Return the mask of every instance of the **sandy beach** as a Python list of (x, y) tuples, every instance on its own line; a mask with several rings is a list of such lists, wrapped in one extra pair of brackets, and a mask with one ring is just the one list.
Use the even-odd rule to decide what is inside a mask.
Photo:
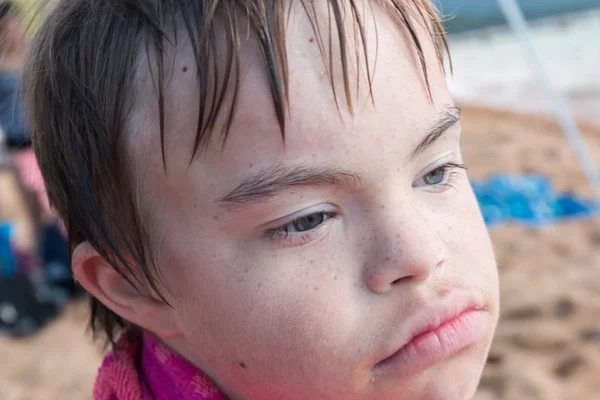
[[(600, 397), (600, 220), (564, 223), (536, 231), (515, 225), (495, 228), (490, 232), (495, 245), (501, 278), (502, 310), (501, 320), (480, 388), (475, 400), (592, 400)], [(102, 351), (85, 332), (86, 305), (81, 301), (70, 306), (62, 316), (35, 337), (17, 341), (0, 338), (0, 400), (76, 400), (89, 399), (96, 371), (101, 361)], [(571, 151), (557, 126), (548, 118), (463, 106), (463, 143), (466, 159), (472, 178), (483, 178), (494, 172), (540, 172), (552, 178), (558, 188), (572, 190), (588, 196), (590, 191)], [(590, 124), (581, 126), (600, 161), (600, 128)]]

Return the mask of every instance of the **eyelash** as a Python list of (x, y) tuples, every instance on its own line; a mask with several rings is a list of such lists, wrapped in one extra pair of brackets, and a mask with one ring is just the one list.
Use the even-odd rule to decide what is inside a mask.
[(443, 170), (445, 174), (444, 175), (444, 182), (438, 184), (426, 185), (428, 184), (421, 185), (434, 190), (438, 192), (443, 192), (451, 188), (455, 188), (454, 185), (456, 182), (456, 180), (460, 174), (457, 170), (467, 170), (467, 166), (463, 164), (449, 162), (441, 166), (435, 168), (424, 174), (420, 179), (421, 181), (424, 177), (437, 171)]
[[(321, 229), (329, 222), (336, 218), (337, 214), (333, 212), (326, 212), (322, 211), (320, 212), (315, 212), (301, 216), (281, 226), (266, 231), (266, 235), (268, 239), (302, 243), (307, 242), (313, 239), (319, 234)], [(313, 229), (304, 231), (294, 232), (294, 225), (300, 221), (315, 216), (320, 216), (324, 219), (320, 224)]]
[[(336, 218), (337, 214), (333, 212), (325, 212), (321, 211), (300, 216), (295, 219), (276, 228), (269, 229), (264, 233), (268, 239), (279, 241), (287, 242), (287, 244), (300, 244), (308, 242), (312, 240), (319, 235), (324, 226)], [(464, 170), (468, 169), (465, 165), (456, 163), (448, 163), (433, 169), (426, 173), (420, 178), (421, 180), (427, 175), (440, 170), (444, 170), (444, 182), (438, 184), (428, 185), (423, 185), (441, 193), (451, 188), (454, 188), (454, 184), (459, 174), (458, 170)], [(316, 216), (320, 216), (324, 219), (313, 229), (295, 232), (296, 227), (294, 225), (305, 219)]]

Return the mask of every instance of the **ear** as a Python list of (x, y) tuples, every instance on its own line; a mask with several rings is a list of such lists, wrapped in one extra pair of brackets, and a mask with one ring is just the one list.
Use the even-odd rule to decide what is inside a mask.
[(126, 320), (154, 334), (163, 339), (173, 339), (181, 334), (177, 328), (174, 310), (149, 289), (145, 287), (134, 287), (105, 260), (93, 247), (89, 242), (83, 242), (74, 249), (72, 260), (72, 266), (75, 279), (93, 296), (115, 313)]

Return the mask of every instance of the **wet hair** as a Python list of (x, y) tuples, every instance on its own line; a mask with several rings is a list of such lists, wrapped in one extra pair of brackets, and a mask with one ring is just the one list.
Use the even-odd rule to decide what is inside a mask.
[[(3, 0), (5, 1), (0, 0), (0, 33), (4, 32), (6, 22), (15, 17), (19, 16), (20, 10), (18, 6), (13, 2), (9, 0)], [(0, 43), (0, 47), (2, 47), (2, 43)]]
[[(234, 113), (240, 83), (239, 48), (248, 28), (263, 57), (276, 117), (284, 137), (288, 97), (288, 73), (285, 36), (289, 0), (60, 0), (42, 23), (34, 39), (25, 72), (25, 84), (28, 112), (33, 128), (34, 148), (46, 185), (50, 201), (67, 227), (71, 250), (86, 240), (124, 277), (134, 286), (147, 285), (160, 295), (157, 264), (147, 247), (150, 236), (136, 201), (136, 186), (127, 149), (127, 123), (134, 107), (140, 65), (149, 65), (157, 101), (162, 161), (166, 169), (165, 142), (165, 103), (166, 53), (185, 37), (190, 40), (196, 64), (199, 87), (199, 118), (193, 147), (190, 151), (190, 162), (201, 153), (212, 136), (220, 133), (225, 141)], [(339, 47), (342, 84), (337, 94), (331, 75), (332, 88), (337, 104), (353, 110), (350, 72), (353, 64), (367, 57), (364, 22), (360, 11), (365, 7), (357, 0), (294, 0), (302, 5), (311, 23), (329, 73), (333, 73), (333, 63), (317, 21), (317, 5), (326, 5), (329, 10), (329, 35)], [(368, 4), (381, 6), (398, 21), (399, 29), (405, 29), (415, 50), (425, 86), (429, 92), (428, 67), (419, 30), (423, 29), (435, 45), (440, 69), (448, 51), (444, 32), (431, 0), (368, 0)], [(96, 333), (104, 333), (112, 344), (122, 332), (134, 332), (139, 329), (91, 298), (91, 328)], [(217, 115), (226, 115), (224, 129), (215, 129)], [(226, 46), (217, 46), (217, 37), (226, 39)], [(217, 54), (224, 55), (224, 63), (217, 65)], [(232, 101), (226, 101), (225, 93), (232, 93)], [(368, 89), (372, 78), (367, 71)]]
[(4, 1), (0, 1), (0, 26), (5, 22), (7, 18), (9, 18), (14, 15), (17, 14), (17, 7), (12, 1), (6, 0)]

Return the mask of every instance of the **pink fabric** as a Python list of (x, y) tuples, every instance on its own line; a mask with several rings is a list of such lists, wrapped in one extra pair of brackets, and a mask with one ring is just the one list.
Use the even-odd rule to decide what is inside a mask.
[[(13, 157), (13, 161), (23, 183), (26, 187), (34, 192), (37, 196), (42, 209), (43, 214), (48, 215), (54, 215), (54, 213), (50, 206), (42, 174), (39, 168), (33, 149), (27, 149), (15, 153)], [(66, 229), (63, 223), (59, 221), (59, 227), (60, 231), (64, 237), (67, 237)]]
[(32, 149), (29, 149), (21, 151), (14, 154), (14, 163), (25, 186), (36, 193), (43, 209), (44, 213), (51, 214), (51, 209), (46, 192), (45, 186), (42, 175), (37, 163), (35, 155)]
[(174, 353), (150, 335), (145, 335), (141, 344), (121, 342), (116, 356), (111, 353), (104, 361), (97, 378), (93, 394), (93, 400), (226, 400), (227, 398), (211, 381), (207, 376), (191, 364)]

